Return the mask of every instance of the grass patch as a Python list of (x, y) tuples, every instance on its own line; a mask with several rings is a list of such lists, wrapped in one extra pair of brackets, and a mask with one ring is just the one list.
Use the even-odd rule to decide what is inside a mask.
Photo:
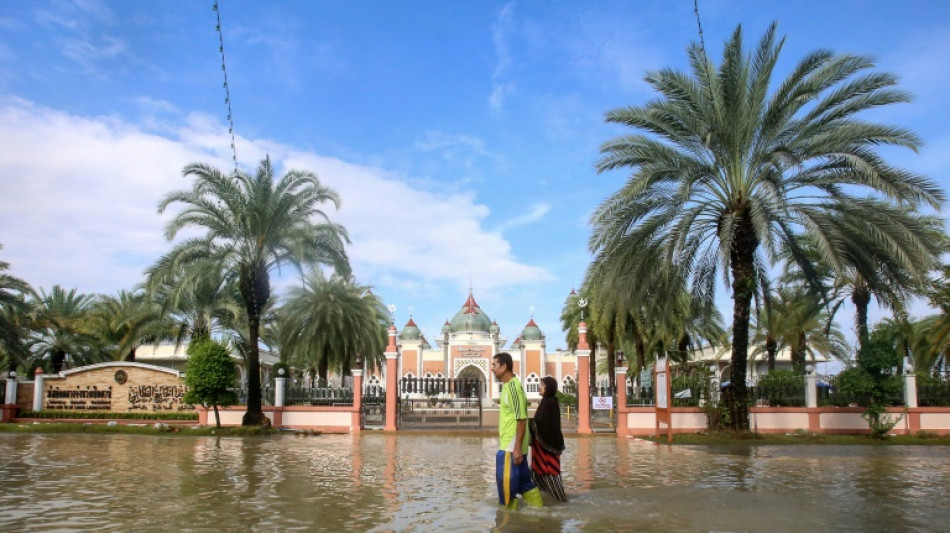
[[(673, 435), (673, 445), (734, 445), (741, 444), (761, 446), (768, 445), (816, 444), (823, 445), (950, 445), (950, 436), (941, 436), (932, 432), (922, 431), (912, 435), (900, 435), (890, 436), (885, 439), (875, 439), (868, 435), (831, 435), (811, 433), (804, 431), (787, 434), (765, 434), (748, 432), (740, 433), (724, 431), (712, 433), (678, 434)], [(666, 435), (662, 435), (658, 438), (654, 436), (642, 437), (643, 439), (661, 444), (667, 444)]]
[[(251, 427), (232, 427), (216, 428), (212, 426), (199, 426), (156, 424), (147, 423), (137, 424), (117, 424), (111, 425), (103, 424), (57, 422), (53, 423), (34, 423), (28, 424), (18, 423), (0, 424), (0, 433), (76, 434), (134, 434), (184, 436), (265, 436), (285, 433), (275, 428)], [(320, 434), (315, 432), (302, 432), (299, 434), (312, 435)]]

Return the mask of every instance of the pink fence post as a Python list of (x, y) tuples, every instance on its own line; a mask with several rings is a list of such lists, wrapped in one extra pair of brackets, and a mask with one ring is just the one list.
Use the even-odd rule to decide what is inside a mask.
[(397, 427), (397, 411), (398, 393), (397, 389), (398, 377), (398, 362), (397, 360), (398, 354), (396, 346), (396, 328), (392, 324), (389, 329), (389, 341), (385, 352), (386, 364), (386, 416), (384, 428), (385, 431), (396, 431)]
[(617, 389), (617, 403), (616, 407), (617, 417), (617, 421), (616, 432), (617, 436), (625, 436), (628, 434), (627, 425), (627, 398), (626, 375), (627, 369), (623, 366), (617, 366), (615, 370), (616, 378), (615, 382)]
[(579, 341), (576, 353), (577, 358), (578, 376), (577, 384), (578, 388), (578, 427), (577, 432), (581, 434), (591, 434), (590, 419), (590, 351), (587, 339), (587, 330), (586, 323), (582, 321), (578, 326)]

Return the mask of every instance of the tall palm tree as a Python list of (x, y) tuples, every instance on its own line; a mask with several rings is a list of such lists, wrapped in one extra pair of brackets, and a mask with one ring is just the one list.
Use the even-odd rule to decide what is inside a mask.
[(30, 285), (21, 279), (7, 273), (10, 267), (9, 263), (0, 261), (0, 361), (5, 361), (6, 365), (0, 364), (0, 368), (15, 369), (17, 361), (26, 355), (23, 342), (25, 334), (23, 323), (29, 308), (26, 301), (26, 296), (32, 292)]
[(381, 299), (365, 286), (358, 284), (355, 280), (338, 275), (326, 278), (320, 269), (314, 269), (304, 278), (302, 286), (291, 288), (279, 313), (281, 355), (286, 355), (293, 366), (312, 370), (324, 384), (331, 369), (347, 376), (359, 356), (370, 369), (380, 369), (387, 337), (388, 313)]
[(661, 96), (643, 105), (609, 110), (605, 120), (644, 131), (605, 142), (597, 167), (599, 172), (623, 168), (632, 170), (627, 183), (603, 203), (595, 214), (591, 250), (619, 253), (640, 248), (656, 249), (663, 261), (658, 267), (680, 269), (689, 275), (693, 292), (708, 297), (720, 275), (731, 287), (733, 302), (732, 378), (736, 400), (731, 418), (737, 430), (749, 429), (746, 382), (751, 300), (757, 289), (758, 266), (774, 261), (782, 246), (789, 248), (797, 261), (804, 262), (796, 243), (798, 234), (807, 231), (819, 236), (824, 254), (841, 245), (828, 231), (830, 217), (839, 212), (867, 214), (869, 230), (888, 243), (898, 237), (872, 213), (885, 200), (899, 204), (940, 206), (945, 196), (931, 180), (888, 165), (874, 150), (887, 145), (918, 149), (919, 139), (907, 129), (860, 120), (855, 115), (860, 111), (910, 100), (907, 94), (894, 88), (897, 79), (888, 73), (866, 72), (875, 65), (869, 58), (820, 50), (806, 55), (785, 79), (773, 84), (773, 72), (785, 39), (777, 39), (774, 23), (750, 53), (744, 49), (740, 26), (725, 45), (722, 63), (716, 68), (696, 43), (688, 49), (691, 73), (667, 69), (647, 74), (646, 80)]
[(198, 163), (185, 166), (184, 176), (194, 178), (192, 189), (169, 193), (159, 202), (159, 214), (175, 203), (184, 206), (166, 226), (165, 235), (170, 241), (184, 228), (194, 228), (205, 231), (203, 235), (180, 242), (154, 266), (155, 275), (182, 270), (183, 266), (209, 260), (238, 285), (246, 315), (249, 334), (247, 410), (242, 421), (243, 425), (267, 424), (261, 408), (259, 341), (261, 313), (271, 296), (270, 272), (283, 264), (330, 264), (340, 272), (349, 273), (349, 267), (344, 245), (348, 240), (344, 227), (330, 222), (320, 206), (328, 202), (339, 208), (340, 198), (336, 192), (322, 184), (313, 172), (290, 170), (277, 180), (270, 158), (265, 158), (253, 175), (243, 171), (226, 174), (211, 166)]
[(93, 295), (78, 293), (76, 288), (67, 290), (58, 285), (54, 285), (48, 294), (42, 287), (39, 294), (35, 294), (30, 298), (31, 314), (30, 318), (31, 338), (30, 342), (31, 350), (40, 358), (48, 362), (48, 369), (54, 373), (62, 370), (66, 362), (67, 355), (71, 356), (74, 362), (80, 364), (91, 363), (102, 359), (100, 352), (100, 343), (90, 330), (91, 309), (94, 299)]

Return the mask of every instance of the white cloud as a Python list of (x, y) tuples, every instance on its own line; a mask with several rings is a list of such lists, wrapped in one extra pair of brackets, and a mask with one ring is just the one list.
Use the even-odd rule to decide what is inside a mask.
[(510, 82), (504, 81), (513, 61), (509, 47), (509, 38), (515, 29), (514, 11), (515, 3), (510, 1), (499, 12), (495, 22), (492, 27), (492, 35), (496, 61), (492, 76), (492, 91), (489, 97), (490, 110), (497, 113), (503, 109), (506, 97), (512, 92), (514, 85)]
[[(230, 164), (230, 149), (225, 127), (205, 115), (191, 114), (175, 129), (165, 128), (160, 135), (112, 117), (83, 117), (41, 107), (22, 100), (0, 101), (0, 177), (4, 194), (0, 196), (0, 243), (4, 244), (1, 258), (11, 264), (12, 273), (41, 288), (55, 283), (89, 292), (113, 292), (141, 281), (142, 271), (170, 247), (163, 237), (163, 220), (155, 208), (163, 194), (189, 186), (180, 173), (185, 164), (202, 160), (226, 170)], [(342, 210), (328, 213), (333, 220), (347, 226), (354, 244), (349, 250), (357, 273), (364, 282), (375, 284), (391, 281), (410, 287), (434, 287), (446, 283), (467, 287), (470, 273), (481, 291), (553, 279), (546, 269), (517, 261), (502, 234), (486, 230), (482, 225), (490, 210), (471, 194), (435, 192), (410, 186), (411, 181), (378, 168), (360, 166), (266, 141), (239, 139), (239, 158), (251, 168), (267, 153), (281, 167), (313, 170), (343, 197)], [(544, 216), (544, 206), (533, 209), (532, 216)]]
[(497, 230), (500, 234), (515, 228), (531, 224), (539, 221), (551, 210), (551, 206), (543, 203), (529, 205), (529, 210), (524, 214), (504, 222)]

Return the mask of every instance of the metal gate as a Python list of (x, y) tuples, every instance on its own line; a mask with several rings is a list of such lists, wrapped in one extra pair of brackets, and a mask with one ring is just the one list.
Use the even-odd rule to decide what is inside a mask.
[(381, 429), (385, 426), (386, 404), (386, 396), (385, 389), (380, 386), (370, 386), (365, 389), (362, 397), (361, 416), (361, 429)]
[(616, 397), (614, 389), (609, 386), (601, 386), (592, 388), (591, 393), (590, 426), (592, 431), (597, 432), (612, 432), (616, 431)]
[(482, 415), (481, 400), (484, 383), (480, 380), (468, 380), (448, 378), (403, 378), (399, 384), (398, 428), (402, 429), (421, 428), (479, 428), (482, 424)]

